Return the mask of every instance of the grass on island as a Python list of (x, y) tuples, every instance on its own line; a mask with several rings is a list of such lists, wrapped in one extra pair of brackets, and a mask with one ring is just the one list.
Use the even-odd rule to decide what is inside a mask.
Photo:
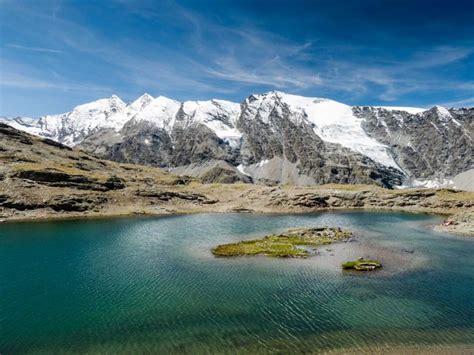
[(342, 264), (342, 268), (346, 270), (367, 271), (372, 271), (374, 270), (382, 267), (382, 265), (379, 261), (367, 259), (359, 258), (358, 260), (354, 261), (349, 261)]
[(272, 257), (295, 257), (304, 258), (309, 256), (310, 252), (301, 246), (316, 246), (325, 245), (340, 241), (346, 240), (352, 236), (351, 232), (342, 230), (338, 228), (314, 228), (310, 229), (305, 229), (291, 230), (286, 233), (277, 235), (273, 234), (260, 239), (251, 240), (221, 245), (211, 250), (214, 255), (227, 257), (232, 256), (255, 255), (264, 255)]

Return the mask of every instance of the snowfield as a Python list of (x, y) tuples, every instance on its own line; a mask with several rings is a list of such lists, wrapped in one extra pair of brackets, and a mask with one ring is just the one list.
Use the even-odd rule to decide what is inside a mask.
[(391, 111), (402, 111), (407, 112), (411, 114), (416, 114), (421, 113), (427, 110), (428, 109), (423, 108), (409, 107), (404, 107), (386, 106), (374, 106), (375, 108), (379, 108)]

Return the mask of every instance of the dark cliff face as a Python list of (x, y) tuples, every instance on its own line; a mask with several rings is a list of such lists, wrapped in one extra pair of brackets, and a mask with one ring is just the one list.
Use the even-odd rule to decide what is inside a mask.
[(394, 159), (407, 174), (419, 178), (441, 178), (454, 176), (473, 167), (473, 157), (474, 109), (447, 110), (435, 107), (419, 114), (411, 114), (401, 111), (391, 111), (379, 108), (367, 107), (354, 107), (353, 111), (355, 115), (364, 119), (362, 125), (369, 136), (390, 147)]
[(208, 128), (201, 124), (192, 124), (185, 129), (178, 127), (174, 129), (171, 135), (174, 147), (173, 152), (173, 156), (169, 166), (180, 166), (195, 163), (203, 163), (212, 160), (234, 161), (235, 159), (229, 146), (221, 140)]
[[(173, 143), (173, 155), (169, 165), (172, 167), (181, 166), (196, 163), (204, 163), (213, 160), (220, 160), (232, 163), (238, 165), (237, 162), (238, 157), (235, 151), (232, 150), (230, 146), (216, 135), (213, 131), (203, 124), (195, 121), (193, 117), (188, 115), (180, 108), (176, 116), (176, 121), (170, 133), (170, 137)], [(226, 119), (221, 117), (213, 118), (216, 119)]]
[(167, 132), (148, 122), (142, 122), (138, 123), (132, 120), (125, 125), (119, 133), (112, 130), (102, 130), (89, 136), (81, 143), (80, 147), (87, 151), (100, 155), (108, 159), (119, 162), (130, 163), (162, 167), (168, 166), (171, 160), (173, 151), (171, 140)]

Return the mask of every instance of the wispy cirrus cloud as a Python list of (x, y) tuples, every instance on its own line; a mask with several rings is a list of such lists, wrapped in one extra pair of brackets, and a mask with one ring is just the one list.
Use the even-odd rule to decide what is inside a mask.
[(66, 91), (95, 91), (99, 93), (107, 93), (113, 91), (109, 88), (103, 87), (89, 84), (89, 83), (68, 82), (54, 81), (31, 77), (17, 73), (9, 72), (11, 73), (6, 73), (0, 76), (0, 86), (7, 88), (36, 89), (52, 89)]
[(431, 70), (440, 69), (469, 57), (473, 52), (472, 48), (460, 47), (440, 47), (417, 51), (404, 60), (365, 63), (337, 60), (321, 64), (327, 68), (322, 77), (323, 85), (342, 91), (352, 92), (355, 98), (365, 95), (370, 91), (374, 92), (374, 85), (378, 92), (376, 96), (383, 101), (394, 101), (407, 94), (418, 92), (425, 92), (445, 90), (466, 90), (470, 84), (467, 82), (443, 77), (433, 76)]
[[(184, 66), (185, 73), (187, 68), (192, 72), (192, 76), (198, 79), (201, 84), (205, 82), (208, 89), (213, 90), (220, 90), (223, 86), (222, 81), (235, 84), (233, 91), (237, 92), (244, 87), (249, 87), (253, 84), (273, 88), (300, 89), (313, 87), (321, 84), (321, 80), (316, 70), (291, 63), (295, 58), (303, 59), (307, 50), (312, 46), (312, 41), (294, 42), (270, 32), (259, 30), (251, 26), (228, 26), (218, 21), (214, 21), (205, 16), (173, 3), (172, 10), (180, 15), (181, 26), (191, 29), (185, 43), (192, 48), (195, 55), (192, 59), (192, 67)], [(131, 11), (146, 19), (162, 20), (168, 15), (152, 8), (135, 7), (133, 3), (118, 1)], [(189, 54), (174, 50), (173, 55), (177, 62), (184, 61), (191, 61)], [(183, 71), (182, 67), (175, 71)]]
[(474, 105), (474, 96), (466, 98), (463, 99), (443, 102), (440, 104), (445, 107), (473, 107)]
[[(260, 31), (245, 29), (231, 29), (232, 35), (236, 39), (231, 43), (222, 43), (217, 50), (204, 43), (198, 44), (204, 49), (200, 51), (214, 52), (211, 58), (209, 67), (205, 72), (211, 78), (217, 78), (237, 83), (265, 85), (271, 87), (281, 89), (305, 89), (319, 86), (323, 82), (317, 69), (309, 67), (297, 62), (308, 56), (307, 52), (311, 47), (311, 42), (307, 41), (300, 43), (287, 40), (275, 35)], [(217, 28), (217, 32), (222, 33), (223, 29)]]
[(33, 89), (42, 90), (46, 89), (51, 90), (51, 89), (65, 91), (93, 91), (101, 93), (111, 92), (111, 89), (106, 87), (85, 82), (73, 81), (63, 78), (56, 73), (52, 75), (45, 73), (32, 66), (16, 63), (2, 59), (0, 59), (0, 67), (2, 68), (0, 78), (0, 87), (22, 89)]
[(206, 70), (210, 77), (223, 79), (228, 81), (235, 82), (253, 84), (265, 85), (281, 89), (290, 87), (300, 89), (314, 87), (322, 84), (322, 80), (319, 75), (305, 70), (295, 70), (284, 65), (279, 56), (267, 61), (260, 66), (253, 68), (244, 68), (234, 57), (227, 57), (214, 62), (217, 68)]
[(4, 46), (15, 49), (22, 50), (36, 52), (40, 52), (49, 53), (60, 54), (64, 52), (61, 50), (48, 48), (38, 47), (26, 46), (18, 44), (8, 43)]

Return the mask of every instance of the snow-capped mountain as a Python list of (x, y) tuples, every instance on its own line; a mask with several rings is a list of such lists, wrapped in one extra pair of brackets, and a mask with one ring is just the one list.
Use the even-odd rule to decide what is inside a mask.
[(265, 183), (313, 184), (334, 182), (349, 183), (375, 183), (386, 186), (394, 186), (423, 179), (435, 179), (444, 180), (472, 168), (473, 146), (472, 142), (474, 109), (448, 109), (438, 106), (428, 110), (410, 107), (352, 107), (329, 99), (297, 96), (274, 91), (268, 93), (250, 96), (240, 104), (222, 100), (180, 102), (161, 96), (154, 98), (146, 93), (128, 105), (116, 96), (78, 106), (68, 113), (44, 116), (36, 120), (29, 118), (0, 119), (16, 128), (72, 146), (78, 145), (84, 149), (117, 161), (147, 164), (170, 168), (180, 173), (204, 176), (207, 181), (259, 181)]
[[(323, 141), (340, 145), (367, 156), (373, 160), (383, 165), (399, 168), (386, 147), (367, 135), (362, 128), (362, 119), (355, 116), (352, 111), (352, 107), (329, 99), (304, 97), (276, 92), (262, 95), (254, 96), (246, 101), (247, 105), (247, 113), (251, 117), (256, 116), (264, 122), (268, 124), (270, 114), (290, 117), (295, 123), (311, 125), (316, 135), (320, 137)], [(278, 122), (276, 122), (276, 129), (278, 130)], [(289, 112), (282, 112), (287, 109)]]

